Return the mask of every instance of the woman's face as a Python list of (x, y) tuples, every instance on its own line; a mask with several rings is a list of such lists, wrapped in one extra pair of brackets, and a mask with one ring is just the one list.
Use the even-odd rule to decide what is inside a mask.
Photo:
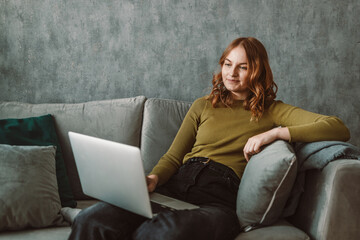
[(249, 93), (248, 86), (248, 61), (245, 50), (243, 46), (238, 46), (232, 50), (226, 58), (224, 63), (221, 69), (223, 82), (227, 90), (229, 90), (233, 95), (234, 99), (239, 100), (243, 100), (247, 97)]

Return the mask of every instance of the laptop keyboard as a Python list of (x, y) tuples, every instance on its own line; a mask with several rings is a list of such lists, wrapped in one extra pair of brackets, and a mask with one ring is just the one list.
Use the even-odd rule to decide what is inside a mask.
[(157, 213), (165, 211), (175, 211), (175, 209), (173, 208), (171, 208), (167, 206), (165, 206), (161, 204), (151, 201), (150, 203), (151, 203), (152, 212), (155, 213)]

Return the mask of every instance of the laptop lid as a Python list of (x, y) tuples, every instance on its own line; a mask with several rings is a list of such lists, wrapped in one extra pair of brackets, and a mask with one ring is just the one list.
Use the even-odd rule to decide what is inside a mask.
[(69, 137), (81, 183), (82, 189), (85, 194), (138, 214), (150, 218), (153, 216), (151, 209), (150, 203), (140, 151), (137, 147), (97, 138), (73, 132), (69, 132)]

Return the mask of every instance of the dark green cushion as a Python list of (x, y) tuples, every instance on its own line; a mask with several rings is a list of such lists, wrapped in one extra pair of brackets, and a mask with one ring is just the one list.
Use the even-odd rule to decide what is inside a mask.
[(60, 145), (59, 145), (57, 136), (54, 125), (53, 119), (51, 115), (46, 115), (42, 116), (20, 119), (4, 119), (0, 120), (0, 144), (19, 145), (27, 146), (31, 145), (38, 146), (47, 146), (51, 145), (56, 146), (56, 173), (59, 192), (62, 207), (75, 207), (76, 205), (68, 179)]

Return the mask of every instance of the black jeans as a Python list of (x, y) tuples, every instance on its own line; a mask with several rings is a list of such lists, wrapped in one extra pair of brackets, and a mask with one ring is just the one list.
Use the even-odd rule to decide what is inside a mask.
[(87, 240), (114, 239), (150, 239), (162, 240), (193, 239), (220, 240), (234, 239), (240, 231), (238, 220), (236, 214), (236, 201), (238, 186), (240, 181), (236, 174), (229, 168), (221, 164), (202, 158), (193, 158), (181, 167), (177, 173), (165, 184), (157, 188), (157, 192), (183, 200), (200, 206), (200, 208), (192, 210), (183, 210), (162, 212), (152, 219), (148, 219), (109, 204), (101, 202), (81, 211), (74, 221), (69, 239)]

